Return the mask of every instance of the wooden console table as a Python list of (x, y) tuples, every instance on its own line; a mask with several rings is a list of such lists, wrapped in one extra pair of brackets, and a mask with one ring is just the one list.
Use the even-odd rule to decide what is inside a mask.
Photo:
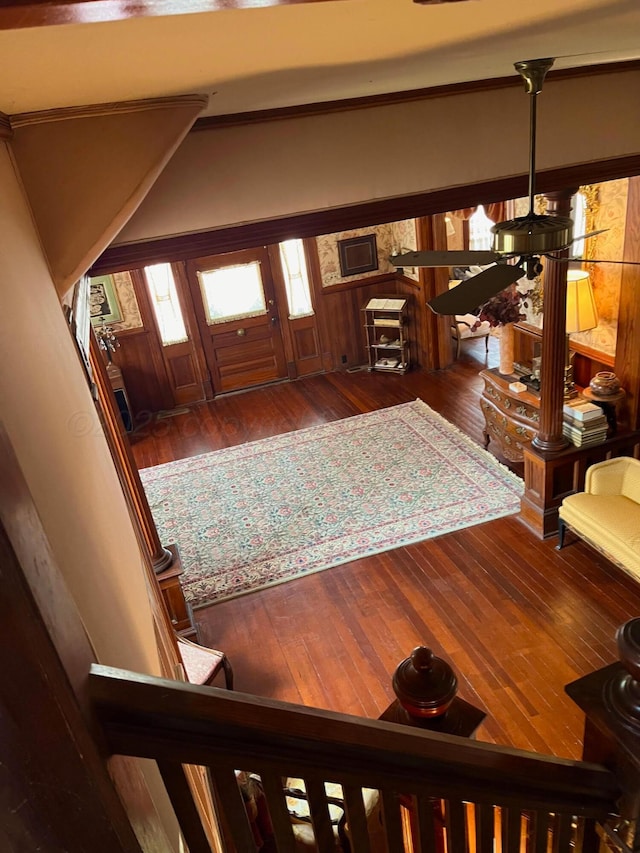
[(496, 368), (482, 370), (480, 374), (485, 384), (480, 403), (485, 418), (484, 445), (486, 450), (491, 440), (495, 442), (501, 454), (511, 462), (523, 462), (523, 451), (538, 432), (540, 400), (538, 395), (529, 390), (518, 393), (509, 390), (509, 384), (518, 380), (516, 375), (505, 377)]

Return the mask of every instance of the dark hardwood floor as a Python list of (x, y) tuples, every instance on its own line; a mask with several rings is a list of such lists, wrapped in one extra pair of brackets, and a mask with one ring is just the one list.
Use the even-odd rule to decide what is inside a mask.
[[(236, 672), (236, 690), (366, 717), (377, 717), (392, 700), (391, 673), (418, 643), (428, 645), (451, 663), (459, 677), (459, 695), (489, 712), (477, 739), (573, 758), (580, 757), (583, 719), (563, 691), (565, 683), (616, 659), (615, 629), (640, 611), (640, 585), (580, 541), (556, 552), (556, 540), (539, 541), (513, 516), (354, 562), (196, 611), (203, 643), (226, 650)], [(483, 341), (467, 346), (460, 360), (450, 369), (433, 373), (411, 372), (404, 376), (363, 372), (324, 375), (224, 397), (141, 429), (133, 437), (134, 453), (140, 468), (421, 398), (480, 444), (483, 421), (478, 402), (482, 384), (477, 372), (485, 366)], [(489, 367), (497, 363), (496, 342), (492, 340)]]

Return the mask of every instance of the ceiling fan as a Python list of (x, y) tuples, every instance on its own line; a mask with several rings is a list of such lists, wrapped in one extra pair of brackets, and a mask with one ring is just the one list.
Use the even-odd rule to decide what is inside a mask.
[[(530, 96), (530, 131), (529, 210), (526, 215), (495, 224), (491, 229), (494, 235), (492, 251), (412, 251), (390, 256), (390, 262), (397, 267), (483, 266), (493, 264), (478, 274), (461, 282), (458, 286), (433, 298), (427, 304), (437, 314), (452, 315), (469, 313), (483, 304), (496, 294), (525, 276), (532, 281), (542, 270), (541, 257), (556, 258), (555, 253), (569, 248), (573, 242), (600, 234), (602, 230), (573, 238), (573, 221), (569, 217), (534, 214), (535, 185), (536, 121), (537, 96), (541, 92), (545, 76), (554, 63), (552, 57), (516, 62), (515, 68), (525, 82), (525, 90)], [(560, 260), (582, 261), (586, 259), (572, 258)], [(628, 263), (624, 261), (605, 261), (609, 263)], [(590, 263), (604, 262), (588, 258)]]

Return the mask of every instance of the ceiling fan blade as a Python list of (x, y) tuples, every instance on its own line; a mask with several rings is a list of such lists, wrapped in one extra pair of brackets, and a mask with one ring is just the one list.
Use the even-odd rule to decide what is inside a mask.
[(435, 314), (452, 315), (467, 314), (486, 302), (492, 297), (525, 275), (521, 267), (507, 264), (500, 264), (489, 268), (470, 279), (465, 280), (455, 287), (431, 300), (427, 304)]
[[(587, 239), (608, 231), (610, 229), (602, 229), (584, 234), (579, 236), (573, 237), (570, 242), (563, 245), (554, 250), (554, 252), (559, 252), (565, 250), (569, 248), (575, 243), (579, 241)], [(552, 257), (557, 260), (558, 260), (553, 253), (547, 253), (546, 256), (548, 257)]]
[(398, 267), (436, 267), (485, 265), (494, 263), (503, 256), (491, 251), (474, 251), (454, 250), (452, 251), (411, 251), (389, 257), (391, 263)]
[(640, 261), (615, 260), (607, 259), (585, 258), (575, 258), (571, 257), (567, 258), (558, 258), (551, 254), (544, 255), (557, 262), (564, 263), (599, 263), (623, 265), (640, 265)]
[(600, 229), (595, 231), (594, 231), (575, 237), (573, 237), (572, 242), (575, 242), (593, 237), (606, 232), (610, 229)]

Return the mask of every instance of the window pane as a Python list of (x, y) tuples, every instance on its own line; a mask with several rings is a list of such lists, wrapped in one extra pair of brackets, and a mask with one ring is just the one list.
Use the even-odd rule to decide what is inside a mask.
[(144, 272), (163, 346), (184, 342), (189, 339), (183, 319), (175, 285), (171, 264), (159, 264), (145, 267)]
[(208, 325), (261, 315), (266, 313), (266, 307), (259, 261), (246, 264), (226, 267), (214, 270), (198, 272), (205, 310)]
[(310, 316), (314, 314), (311, 298), (306, 262), (302, 240), (294, 239), (280, 243), (280, 254), (284, 275), (285, 285), (288, 303), (289, 319), (304, 316)]
[[(583, 193), (579, 192), (573, 196), (572, 203), (572, 216), (574, 224), (573, 231), (574, 238), (586, 234), (586, 197)], [(577, 258), (582, 257), (585, 250), (585, 239), (574, 242), (570, 250), (570, 255)]]
[(479, 205), (476, 211), (469, 219), (469, 250), (491, 250), (493, 245), (493, 235), (490, 229), (495, 224), (486, 214), (483, 206)]

